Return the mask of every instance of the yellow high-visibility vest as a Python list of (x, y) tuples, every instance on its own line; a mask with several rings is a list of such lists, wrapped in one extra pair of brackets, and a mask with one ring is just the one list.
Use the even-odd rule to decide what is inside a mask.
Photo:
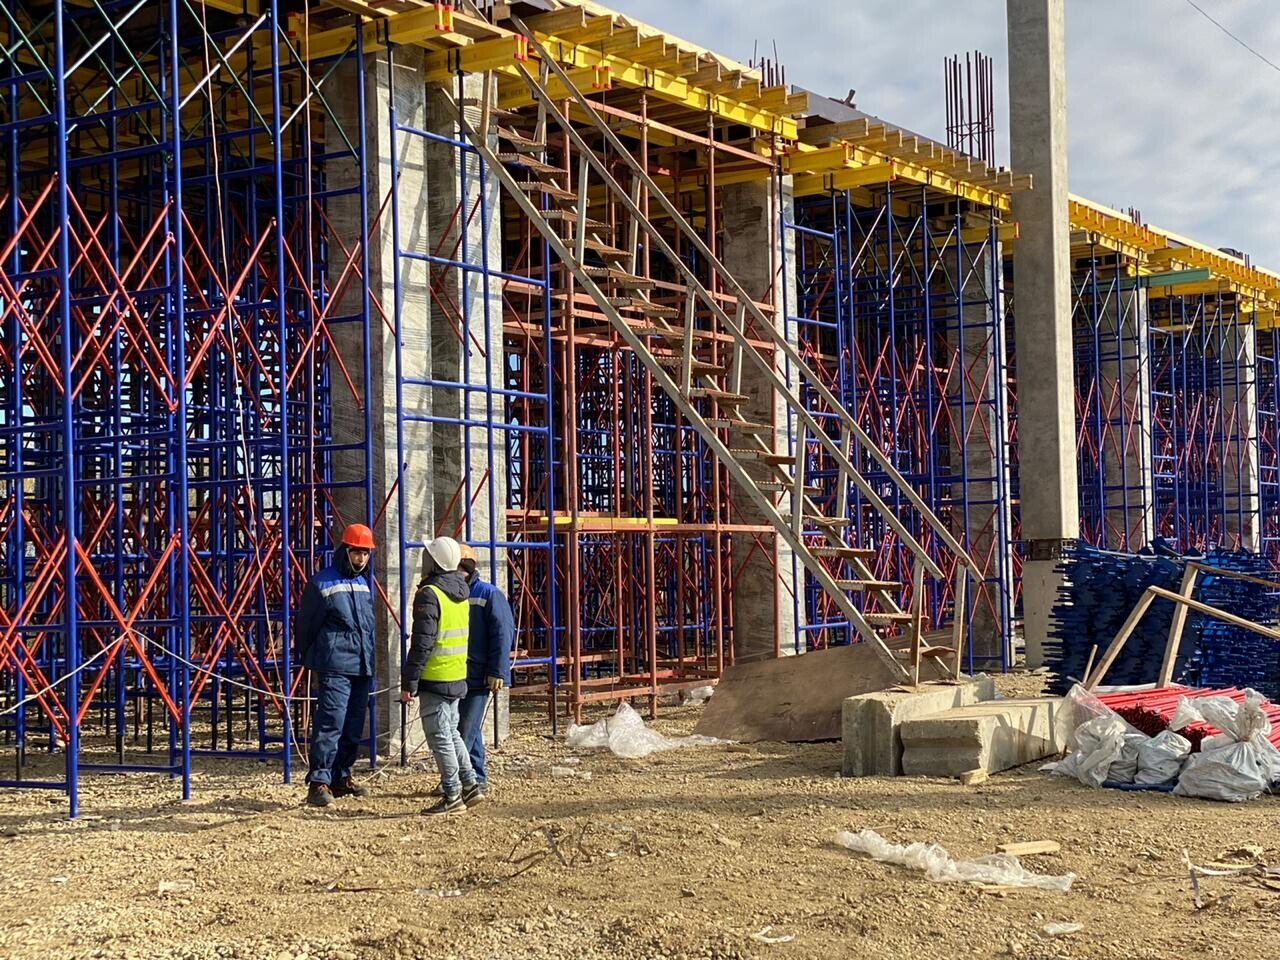
[(470, 605), (467, 599), (456, 601), (451, 599), (436, 585), (428, 585), (436, 595), (439, 606), (439, 617), (436, 643), (421, 675), (422, 681), (447, 682), (465, 680), (467, 675), (467, 657), (470, 622)]

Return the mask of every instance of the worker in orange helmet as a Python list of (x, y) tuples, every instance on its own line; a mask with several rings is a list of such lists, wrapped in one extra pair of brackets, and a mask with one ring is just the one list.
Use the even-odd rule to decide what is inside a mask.
[(375, 542), (371, 529), (363, 524), (347, 525), (332, 563), (311, 578), (304, 591), (295, 622), (296, 650), (301, 664), (314, 673), (318, 687), (310, 737), (307, 804), (324, 808), (341, 796), (367, 797), (369, 790), (352, 779), (352, 768), (360, 747), (374, 670), (374, 618), (372, 596), (367, 578)]

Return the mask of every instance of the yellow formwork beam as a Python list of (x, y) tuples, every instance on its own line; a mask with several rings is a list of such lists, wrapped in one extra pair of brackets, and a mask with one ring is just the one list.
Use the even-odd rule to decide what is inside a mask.
[(1170, 247), (1153, 252), (1150, 258), (1153, 264), (1163, 267), (1174, 262), (1193, 268), (1199, 267), (1208, 268), (1214, 275), (1233, 285), (1240, 292), (1265, 298), (1275, 298), (1280, 295), (1273, 278), (1235, 258), (1197, 245)]
[(1148, 253), (1148, 249), (1117, 238), (1109, 234), (1090, 230), (1077, 230), (1072, 232), (1070, 242), (1073, 249), (1077, 247), (1095, 247), (1130, 259), (1140, 264), (1144, 264)]
[(895, 165), (891, 162), (887, 161), (851, 167), (818, 174), (805, 174), (794, 178), (794, 193), (798, 196), (803, 196), (855, 189), (861, 187), (889, 182), (895, 178)]
[(517, 34), (508, 36), (476, 41), (466, 46), (448, 50), (430, 52), (425, 56), (424, 65), (427, 83), (447, 84), (459, 73), (474, 73), (488, 71), (516, 74), (515, 63), (528, 59), (527, 42)]
[[(377, 52), (392, 44), (407, 46), (422, 46), (431, 50), (472, 45), (487, 38), (500, 41), (510, 39), (515, 34), (461, 11), (429, 6), (397, 13), (365, 24), (363, 32), (365, 53)], [(305, 58), (316, 59), (339, 55), (354, 47), (356, 40), (355, 26), (343, 26), (302, 36), (298, 42)]]
[[(684, 77), (634, 61), (620, 54), (603, 53), (596, 49), (535, 31), (536, 38), (554, 59), (569, 71), (591, 69), (598, 79), (599, 88), (606, 88), (605, 84), (646, 90), (659, 98), (697, 111), (710, 113), (724, 120), (793, 140), (798, 132), (798, 121), (725, 94), (713, 93), (692, 83)], [(520, 91), (507, 97), (499, 104), (508, 110), (533, 103), (531, 94)], [(439, 82), (445, 78), (429, 72), (428, 81)]]

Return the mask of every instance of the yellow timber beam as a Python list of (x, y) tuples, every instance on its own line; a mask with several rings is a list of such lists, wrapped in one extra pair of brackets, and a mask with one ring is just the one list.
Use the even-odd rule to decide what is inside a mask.
[(1145, 264), (1149, 252), (1145, 248), (1107, 234), (1089, 230), (1074, 230), (1070, 236), (1070, 244), (1074, 252), (1078, 252), (1080, 256), (1088, 256), (1090, 246), (1131, 259), (1140, 264)]
[[(562, 40), (554, 36), (535, 31), (536, 37), (552, 57), (568, 70), (591, 70), (598, 75), (602, 84), (647, 90), (658, 98), (701, 112), (710, 113), (724, 120), (793, 140), (797, 137), (798, 125), (796, 120), (727, 94), (714, 93), (692, 83), (684, 77), (640, 63), (618, 54), (603, 53), (591, 47)], [(516, 108), (533, 102), (532, 95), (520, 93), (499, 104), (506, 109)], [(428, 81), (440, 82), (447, 78), (429, 72)]]
[(1182, 246), (1163, 249), (1152, 254), (1152, 261), (1161, 265), (1177, 262), (1191, 268), (1201, 267), (1208, 268), (1213, 275), (1233, 285), (1239, 292), (1270, 299), (1280, 295), (1272, 276), (1254, 268), (1233, 257), (1197, 246)]
[(805, 174), (794, 178), (794, 192), (796, 196), (804, 196), (827, 193), (833, 191), (844, 191), (877, 184), (882, 184), (895, 179), (894, 163), (888, 161), (841, 169), (819, 174)]
[[(363, 32), (365, 53), (386, 49), (388, 44), (424, 46), (430, 50), (471, 45), (489, 38), (494, 41), (513, 43), (514, 33), (490, 24), (484, 20), (456, 10), (451, 11), (431, 6), (402, 12), (365, 24)], [(315, 59), (339, 55), (355, 46), (356, 30), (351, 25), (323, 31), (315, 31), (300, 40), (304, 58)]]

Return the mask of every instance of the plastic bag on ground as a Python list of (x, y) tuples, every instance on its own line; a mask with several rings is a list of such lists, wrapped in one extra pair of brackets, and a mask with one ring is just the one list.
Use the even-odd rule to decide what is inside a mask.
[(1076, 877), (1070, 873), (1059, 876), (1037, 874), (1026, 870), (1017, 857), (1007, 854), (993, 854), (970, 860), (954, 860), (942, 846), (932, 843), (915, 842), (905, 846), (889, 842), (872, 830), (863, 830), (858, 833), (839, 831), (834, 840), (840, 846), (868, 856), (877, 861), (899, 865), (925, 873), (928, 879), (937, 882), (958, 882), (1026, 887), (1067, 892)]
[[(1136, 774), (1137, 744), (1146, 737), (1081, 685), (1076, 683), (1065, 697), (1056, 719), (1057, 741), (1066, 745), (1068, 752), (1063, 760), (1044, 765), (1041, 770), (1055, 774), (1072, 777), (1090, 786), (1099, 787), (1106, 781), (1122, 778), (1120, 782), (1132, 782)], [(1127, 757), (1122, 759), (1127, 743), (1129, 748)], [(1117, 768), (1113, 774), (1112, 767), (1118, 762)]]
[(1100, 787), (1109, 777), (1112, 764), (1120, 755), (1124, 747), (1126, 735), (1132, 733), (1132, 729), (1117, 715), (1097, 716), (1078, 727), (1071, 735), (1071, 752), (1061, 761), (1046, 764), (1041, 770), (1059, 775), (1072, 777), (1089, 786)]
[(1111, 763), (1107, 772), (1106, 781), (1129, 784), (1135, 782), (1139, 768), (1139, 759), (1141, 747), (1151, 739), (1141, 732), (1124, 733), (1120, 754)]
[(638, 713), (629, 704), (622, 702), (613, 717), (588, 725), (571, 724), (566, 735), (567, 746), (574, 749), (586, 749), (607, 748), (617, 756), (630, 759), (640, 759), (653, 753), (679, 748), (722, 744), (732, 742), (706, 736), (666, 737), (648, 728)]
[(1280, 779), (1280, 751), (1267, 739), (1272, 727), (1262, 707), (1265, 697), (1248, 688), (1242, 704), (1225, 697), (1210, 697), (1193, 700), (1181, 698), (1170, 726), (1179, 729), (1193, 723), (1205, 723), (1221, 732), (1204, 740), (1200, 752), (1189, 758), (1174, 789), (1176, 795), (1236, 802), (1253, 800)]
[(1191, 746), (1189, 740), (1170, 730), (1165, 730), (1138, 746), (1137, 769), (1133, 782), (1143, 785), (1155, 785), (1169, 782), (1178, 776), (1186, 759), (1189, 755)]
[(1064, 744), (1071, 750), (1076, 749), (1075, 736), (1076, 731), (1090, 721), (1102, 717), (1118, 718), (1118, 714), (1080, 684), (1075, 684), (1065, 696), (1055, 717), (1055, 739), (1057, 743)]
[(1247, 741), (1256, 732), (1265, 738), (1271, 731), (1271, 725), (1261, 705), (1267, 701), (1263, 695), (1251, 689), (1245, 689), (1243, 704), (1224, 696), (1197, 698), (1180, 697), (1169, 727), (1174, 730), (1179, 730), (1194, 723), (1203, 723), (1214, 728), (1238, 742)]

